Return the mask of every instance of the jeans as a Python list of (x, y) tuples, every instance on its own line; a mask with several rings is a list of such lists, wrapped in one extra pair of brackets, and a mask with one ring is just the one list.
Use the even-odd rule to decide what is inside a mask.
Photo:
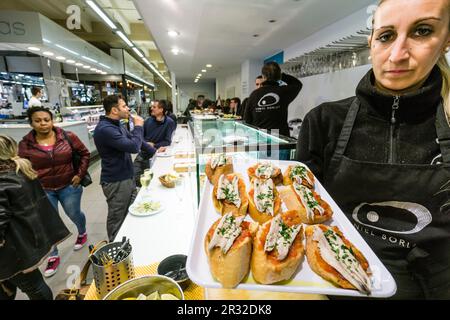
[[(84, 214), (81, 210), (81, 198), (83, 191), (83, 186), (73, 187), (71, 184), (61, 189), (55, 191), (47, 190), (46, 191), (47, 196), (54, 208), (58, 211), (58, 201), (60, 202), (66, 214), (76, 226), (80, 235), (86, 233), (86, 219)], [(51, 256), (58, 256), (58, 251), (56, 245), (50, 255)]]
[(17, 289), (18, 288), (24, 292), (28, 296), (30, 300), (53, 300), (53, 295), (51, 290), (44, 280), (41, 273), (39, 269), (35, 269), (34, 271), (25, 274), (21, 273), (17, 275), (12, 278), (0, 283), (0, 300), (14, 300), (16, 295)]

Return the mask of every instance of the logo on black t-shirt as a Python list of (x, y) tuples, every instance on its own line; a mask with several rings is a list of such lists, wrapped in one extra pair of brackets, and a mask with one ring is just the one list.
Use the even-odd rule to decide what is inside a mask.
[(279, 103), (280, 99), (280, 97), (275, 93), (268, 93), (261, 98), (258, 103), (258, 107), (263, 108), (265, 108), (277, 105)]

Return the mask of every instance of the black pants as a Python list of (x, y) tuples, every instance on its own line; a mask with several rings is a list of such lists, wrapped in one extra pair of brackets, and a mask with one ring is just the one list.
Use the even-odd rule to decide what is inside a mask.
[(34, 271), (25, 274), (21, 273), (17, 275), (12, 278), (7, 280), (0, 283), (0, 300), (14, 300), (16, 296), (17, 288), (18, 288), (28, 296), (30, 300), (53, 300), (53, 295), (51, 290), (44, 280), (41, 273), (39, 269), (35, 269)]
[(113, 242), (128, 213), (128, 208), (134, 201), (137, 194), (134, 179), (131, 179), (110, 183), (103, 183), (101, 184), (103, 192), (106, 198), (108, 206), (107, 227), (107, 234), (110, 242)]
[(144, 172), (145, 169), (149, 169), (150, 167), (150, 160), (151, 158), (147, 155), (146, 155), (142, 153), (138, 154), (134, 161), (133, 165), (134, 167), (134, 176), (136, 184), (137, 187), (141, 187), (140, 178), (140, 177)]

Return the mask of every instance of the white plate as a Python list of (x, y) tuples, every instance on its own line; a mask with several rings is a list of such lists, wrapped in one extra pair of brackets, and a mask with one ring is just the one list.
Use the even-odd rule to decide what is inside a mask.
[(200, 120), (216, 120), (218, 117), (214, 115), (194, 115), (196, 114), (192, 115), (192, 118)]
[(157, 152), (156, 155), (158, 157), (170, 157), (174, 155), (172, 152), (168, 151), (164, 152)]
[[(145, 198), (144, 199), (140, 199), (134, 202), (129, 208), (129, 212), (134, 216), (141, 217), (145, 217), (154, 215), (164, 210), (164, 205), (159, 201), (158, 201)], [(144, 213), (138, 213), (135, 209), (138, 204), (143, 202), (147, 202), (150, 201), (158, 202), (160, 203), (160, 207), (158, 210)]]
[[(213, 279), (210, 271), (206, 254), (204, 250), (204, 239), (210, 227), (220, 216), (214, 208), (212, 201), (212, 192), (213, 186), (207, 182), (203, 191), (195, 228), (187, 262), (187, 271), (191, 279), (200, 286), (211, 288), (222, 288), (221, 284)], [(396, 284), (392, 276), (379, 259), (374, 253), (328, 193), (316, 178), (315, 191), (319, 193), (324, 200), (328, 202), (334, 211), (333, 218), (326, 224), (339, 227), (346, 237), (361, 251), (368, 261), (373, 274), (372, 280), (374, 288), (370, 297), (386, 298), (394, 295), (397, 289)], [(293, 279), (283, 284), (264, 285), (256, 283), (250, 273), (245, 282), (238, 285), (236, 289), (287, 292), (363, 297), (368, 297), (355, 290), (337, 288), (312, 271), (305, 256), (300, 265), (299, 269)], [(244, 160), (233, 160), (235, 172), (241, 173), (246, 184), (248, 193), (250, 185), (246, 169), (258, 162), (252, 159)], [(288, 165), (296, 163), (291, 161), (271, 161), (284, 172)], [(246, 220), (252, 221), (248, 215)]]

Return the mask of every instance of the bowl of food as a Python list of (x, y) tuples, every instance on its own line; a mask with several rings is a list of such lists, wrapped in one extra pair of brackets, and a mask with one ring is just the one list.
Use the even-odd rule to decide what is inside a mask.
[(176, 281), (168, 277), (159, 275), (153, 275), (149, 276), (144, 276), (129, 280), (118, 286), (102, 299), (104, 300), (184, 300), (184, 295), (183, 291)]
[(159, 179), (162, 185), (168, 188), (174, 188), (180, 177), (176, 172), (171, 172), (173, 173), (166, 174), (159, 177)]
[(187, 288), (191, 282), (191, 281), (186, 271), (186, 264), (187, 256), (179, 254), (180, 255), (173, 255), (166, 258), (158, 264), (157, 273), (160, 275), (168, 277), (172, 279), (178, 283), (178, 284), (183, 290)]

